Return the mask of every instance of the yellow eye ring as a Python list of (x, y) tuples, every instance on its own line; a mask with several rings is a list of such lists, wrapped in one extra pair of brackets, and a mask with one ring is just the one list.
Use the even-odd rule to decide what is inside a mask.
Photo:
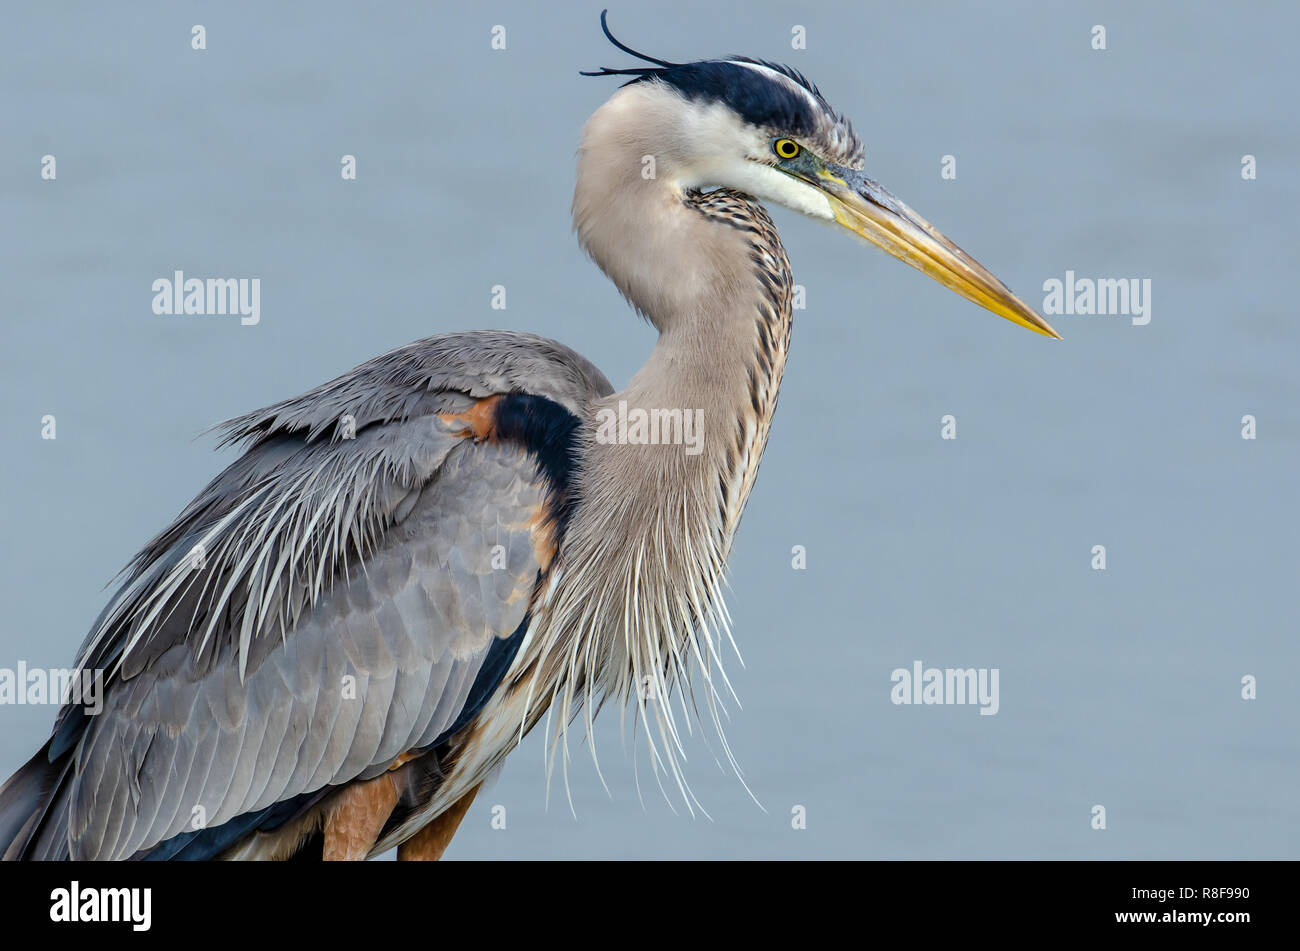
[(801, 147), (791, 139), (785, 138), (775, 140), (773, 147), (775, 154), (779, 157), (786, 160), (792, 159), (800, 155)]

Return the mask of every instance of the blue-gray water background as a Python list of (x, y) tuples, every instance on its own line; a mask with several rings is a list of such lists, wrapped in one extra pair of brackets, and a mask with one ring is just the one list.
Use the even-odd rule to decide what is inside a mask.
[[(610, 712), (599, 731), (607, 798), (582, 747), (570, 768), (576, 821), (557, 778), (546, 807), (542, 736), (534, 733), (475, 805), (448, 857), (1300, 858), (1296, 475), (1300, 458), (1295, 297), (1297, 14), (1294, 4), (708, 3), (616, 4), (611, 25), (632, 46), (675, 60), (739, 53), (792, 63), (816, 82), (867, 143), (870, 172), (1037, 305), (1049, 277), (1149, 277), (1153, 319), (1055, 317), (1065, 342), (1049, 342), (983, 312), (895, 261), (778, 209), (774, 214), (806, 293), (770, 443), (732, 560), (730, 608), (747, 666), (730, 672), (745, 709), (734, 713), (728, 737), (765, 812), (695, 743), (688, 774), (713, 821), (670, 812), (640, 755), (643, 810)], [(6, 9), (0, 36), (2, 262), (0, 664), (66, 665), (107, 596), (101, 586), (233, 456), (194, 436), (216, 421), (305, 390), (382, 351), (434, 332), (497, 326), (541, 332), (581, 349), (621, 387), (654, 340), (575, 245), (568, 216), (578, 130), (616, 82), (578, 77), (578, 69), (631, 64), (600, 37), (597, 5), (470, 4), (21, 4)], [(262, 322), (154, 316), (150, 283), (178, 268), (193, 276), (260, 277)], [(913, 664), (1000, 668), (1001, 711), (891, 705), (890, 672)], [(46, 736), (53, 708), (0, 707), (0, 775), (14, 770)], [(357, 156), (358, 180), (340, 179), (341, 155)], [(40, 180), (42, 155), (57, 156), (57, 181)], [(39, 438), (44, 414), (57, 416), (57, 441)], [(956, 416), (958, 440), (939, 439), (943, 415)], [(194, 23), (207, 27), (207, 50), (189, 48)], [(508, 310), (490, 309), (495, 284), (508, 287)], [(1107, 27), (1107, 51), (1091, 49), (1092, 25)], [(1240, 698), (1244, 675), (1258, 677), (1258, 700)], [(1241, 179), (1244, 154), (1257, 156), (1258, 180)], [(489, 48), (493, 25), (506, 26), (507, 50)], [(1258, 439), (1240, 438), (1243, 415), (1258, 418)], [(1107, 807), (1107, 830), (1089, 827), (1094, 804)], [(806, 546), (807, 570), (791, 570), (792, 546)], [(1107, 571), (1089, 567), (1096, 544), (1107, 546)], [(957, 179), (940, 178), (942, 155), (956, 156)], [(506, 807), (506, 831), (490, 828), (492, 806)], [(807, 807), (807, 830), (790, 828), (794, 806)], [(807, 50), (791, 49), (793, 26), (806, 27)]]

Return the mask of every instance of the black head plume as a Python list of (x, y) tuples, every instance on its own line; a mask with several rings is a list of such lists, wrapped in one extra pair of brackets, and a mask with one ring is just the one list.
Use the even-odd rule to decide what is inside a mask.
[(604, 9), (600, 17), (602, 30), (607, 38), (617, 49), (645, 62), (656, 64), (652, 67), (642, 67), (620, 68), (601, 67), (599, 71), (580, 71), (581, 76), (628, 76), (643, 77), (682, 65), (657, 58), (638, 52), (620, 41), (613, 35), (607, 24), (608, 9)]

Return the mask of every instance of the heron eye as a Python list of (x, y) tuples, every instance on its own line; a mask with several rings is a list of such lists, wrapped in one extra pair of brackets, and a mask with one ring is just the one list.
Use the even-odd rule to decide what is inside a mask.
[(801, 148), (796, 142), (787, 138), (776, 139), (773, 147), (775, 152), (780, 158), (788, 160), (794, 158), (799, 155)]

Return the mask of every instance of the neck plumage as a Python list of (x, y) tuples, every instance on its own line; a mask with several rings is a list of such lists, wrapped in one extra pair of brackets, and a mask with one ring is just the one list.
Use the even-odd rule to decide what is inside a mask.
[(667, 136), (653, 116), (662, 99), (629, 86), (598, 110), (584, 129), (573, 208), (578, 240), (639, 313), (659, 329), (659, 338), (647, 361), (624, 389), (595, 408), (641, 410), (651, 418), (692, 414), (700, 424), (698, 446), (596, 444), (589, 459), (593, 487), (614, 486), (644, 507), (665, 494), (665, 487), (689, 486), (712, 504), (715, 491), (721, 495), (709, 516), (691, 529), (715, 537), (725, 557), (754, 477), (774, 410), (790, 337), (792, 280), (787, 256), (769, 216), (758, 202), (729, 188), (706, 192), (683, 190), (673, 179), (674, 156), (654, 152)]
[(776, 231), (762, 205), (736, 191), (684, 192), (666, 178), (643, 176), (645, 146), (608, 125), (596, 128), (596, 114), (584, 137), (574, 202), (575, 224), (581, 243), (637, 310), (661, 332), (650, 357), (624, 390), (590, 405), (576, 483), (576, 504), (553, 568), (553, 582), (541, 608), (548, 635), (533, 646), (553, 695), (537, 701), (553, 701), (558, 740), (580, 705), (591, 716), (597, 694), (636, 703), (656, 765), (668, 768), (690, 801), (677, 767), (677, 727), (668, 697), (693, 666), (701, 672), (707, 704), (717, 725), (722, 641), (730, 638), (721, 592), (727, 557), (765, 445), (788, 348), (791, 323), (791, 272)]

